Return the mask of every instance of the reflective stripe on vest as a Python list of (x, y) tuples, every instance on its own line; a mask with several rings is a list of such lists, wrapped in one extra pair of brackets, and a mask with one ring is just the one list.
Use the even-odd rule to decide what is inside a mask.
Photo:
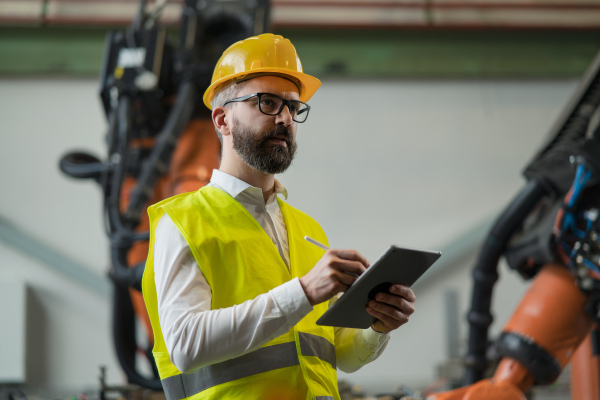
[(301, 351), (303, 356), (314, 356), (330, 364), (335, 370), (336, 366), (335, 346), (330, 343), (327, 339), (314, 335), (302, 332), (298, 332)]
[[(202, 367), (195, 371), (165, 378), (161, 381), (168, 400), (178, 400), (186, 398), (217, 385), (244, 378), (249, 376), (282, 368), (299, 365), (299, 361), (295, 342), (288, 342), (260, 348), (254, 351), (226, 361)], [(301, 352), (303, 356), (314, 356), (331, 364), (335, 369), (335, 347), (325, 338), (303, 332), (299, 332)], [(330, 396), (320, 396), (316, 398), (322, 400), (335, 399)]]

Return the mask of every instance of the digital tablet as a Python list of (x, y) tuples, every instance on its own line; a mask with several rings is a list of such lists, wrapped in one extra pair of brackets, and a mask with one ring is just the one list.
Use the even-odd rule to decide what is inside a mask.
[(367, 304), (377, 293), (386, 292), (392, 284), (400, 284), (411, 287), (433, 263), (441, 256), (441, 252), (419, 250), (390, 246), (381, 257), (366, 270), (350, 287), (317, 321), (318, 325), (355, 328), (366, 328), (372, 325), (377, 319), (366, 311)]

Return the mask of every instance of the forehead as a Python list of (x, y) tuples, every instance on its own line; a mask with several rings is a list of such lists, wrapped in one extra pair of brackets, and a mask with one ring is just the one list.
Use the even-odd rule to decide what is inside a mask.
[(287, 99), (299, 100), (299, 90), (295, 83), (287, 79), (276, 76), (262, 76), (249, 80), (238, 95), (241, 96), (253, 93), (269, 93), (276, 94)]

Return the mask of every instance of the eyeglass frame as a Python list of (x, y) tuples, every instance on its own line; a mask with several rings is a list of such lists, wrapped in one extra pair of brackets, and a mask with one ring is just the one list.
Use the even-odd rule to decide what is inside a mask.
[[(270, 93), (260, 92), (243, 96), (225, 101), (222, 105), (223, 106), (233, 102), (242, 102), (250, 99), (257, 96), (257, 106), (260, 112), (266, 115), (273, 116), (279, 115), (283, 111), (284, 106), (288, 106), (288, 111), (291, 111), (290, 106), (293, 102), (295, 103), (299, 103), (306, 106), (306, 116), (303, 121), (299, 121), (295, 119), (291, 112), (290, 113), (294, 122), (300, 123), (304, 123), (308, 117), (309, 112), (311, 107), (306, 103), (299, 100), (287, 100), (277, 95)], [(273, 96), (279, 98), (282, 102), (280, 108), (277, 113), (273, 114), (269, 114), (263, 111), (260, 105), (260, 98), (264, 95), (268, 95)]]

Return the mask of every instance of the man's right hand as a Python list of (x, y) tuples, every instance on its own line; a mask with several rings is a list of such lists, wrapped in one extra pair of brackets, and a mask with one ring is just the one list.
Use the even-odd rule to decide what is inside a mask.
[(347, 250), (329, 249), (311, 270), (305, 275), (299, 279), (302, 287), (311, 305), (315, 305), (328, 300), (338, 293), (346, 291), (348, 287), (358, 278), (350, 274), (355, 274), (359, 276), (370, 266), (369, 262), (360, 254), (354, 250)]

